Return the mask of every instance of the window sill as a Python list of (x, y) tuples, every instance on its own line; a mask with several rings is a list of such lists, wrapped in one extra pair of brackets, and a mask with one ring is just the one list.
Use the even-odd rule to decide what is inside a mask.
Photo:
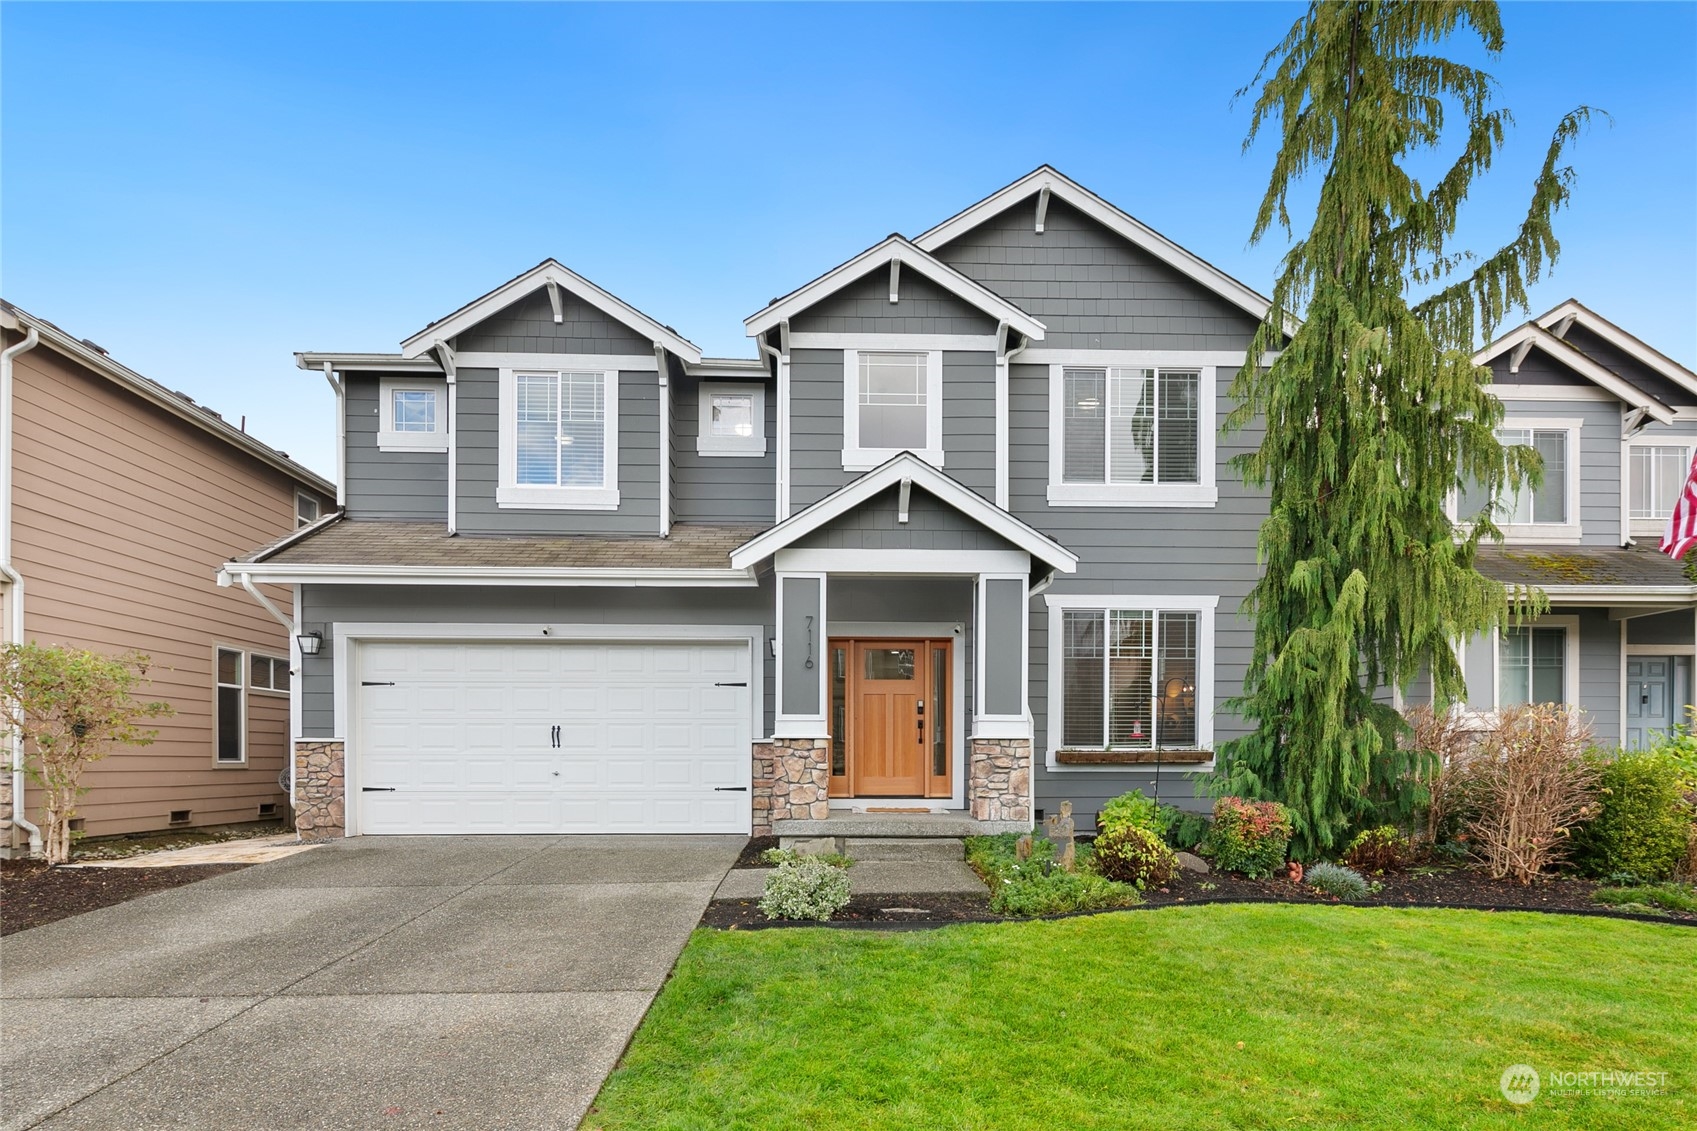
[(742, 457), (757, 458), (766, 455), (767, 448), (764, 436), (758, 440), (744, 444), (717, 444), (698, 436), (697, 455), (705, 457)]
[(1582, 540), (1582, 527), (1576, 523), (1562, 524), (1499, 524), (1505, 544), (1513, 545), (1554, 544), (1579, 544)]
[(215, 759), (213, 763), (215, 768), (224, 769), (238, 769), (247, 768), (248, 762), (246, 758), (239, 760), (231, 760)]
[(616, 488), (566, 488), (521, 486), (504, 486), (497, 489), (496, 501), (499, 508), (506, 509), (568, 510), (617, 510), (621, 496)]
[(1215, 754), (1211, 751), (1190, 749), (1153, 751), (1141, 750), (1062, 749), (1054, 752), (1055, 763), (1062, 765), (1145, 765), (1154, 764), (1177, 765), (1181, 764), (1200, 765), (1212, 762)]
[(1629, 532), (1631, 537), (1635, 539), (1652, 539), (1659, 540), (1666, 532), (1669, 520), (1665, 519), (1629, 519)]
[(900, 454), (909, 453), (940, 469), (944, 466), (944, 452), (940, 449), (846, 449), (842, 450), (842, 466), (845, 471), (865, 472), (878, 467)]
[(404, 433), (380, 431), (377, 438), (379, 450), (383, 452), (420, 452), (441, 454), (447, 452), (448, 446), (445, 437), (436, 433)]
[(1051, 484), (1046, 494), (1050, 506), (1077, 507), (1211, 507), (1218, 503), (1218, 491), (1215, 486), (1199, 484), (1140, 485), (1134, 486), (1082, 484)]

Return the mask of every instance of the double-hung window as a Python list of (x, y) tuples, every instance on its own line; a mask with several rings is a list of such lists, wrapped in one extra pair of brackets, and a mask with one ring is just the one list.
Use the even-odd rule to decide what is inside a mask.
[(1051, 479), (1048, 502), (1057, 505), (1208, 505), (1216, 500), (1213, 470), (1213, 418), (1211, 399), (1205, 394), (1212, 382), (1213, 367), (1177, 366), (1120, 367), (1054, 366), (1051, 375)]
[(903, 451), (910, 451), (936, 466), (942, 466), (942, 351), (901, 351), (845, 350), (844, 438), (843, 465), (846, 470), (867, 470)]
[(443, 452), (447, 450), (447, 427), (445, 407), (445, 382), (394, 378), (383, 378), (380, 383), (378, 444), (381, 451), (410, 451)]
[[(1579, 478), (1576, 460), (1581, 424), (1577, 421), (1543, 421), (1498, 430), (1498, 439), (1505, 447), (1524, 446), (1532, 448), (1542, 460), (1542, 481), (1536, 488), (1527, 481), (1511, 492), (1506, 492), (1495, 501), (1493, 516), (1507, 537), (1517, 541), (1577, 542), (1581, 534), (1578, 512)], [(1459, 494), (1457, 519), (1468, 523), (1484, 513), (1489, 501), (1475, 484)]]
[(1500, 706), (1510, 706), (1528, 704), (1561, 704), (1566, 702), (1566, 659), (1568, 630), (1564, 627), (1517, 627), (1504, 630), (1499, 640), (1498, 673)]
[(1630, 448), (1629, 468), (1629, 513), (1634, 535), (1658, 535), (1662, 532), (1678, 501), (1691, 463), (1692, 451), (1689, 446), (1667, 445), (1635, 445)]
[(617, 474), (617, 372), (608, 371), (502, 371), (500, 392), (501, 476), (496, 498), (500, 506), (569, 509), (615, 509), (618, 503)]
[(1057, 717), (1050, 720), (1052, 749), (1120, 750), (1196, 750), (1211, 746), (1212, 642), (1213, 598), (1132, 601), (1061, 596), (1051, 598), (1050, 707)]

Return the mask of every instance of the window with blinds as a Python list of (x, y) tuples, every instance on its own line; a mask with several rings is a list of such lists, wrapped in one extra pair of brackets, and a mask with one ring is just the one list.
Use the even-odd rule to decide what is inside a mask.
[(602, 487), (605, 481), (606, 373), (519, 374), (515, 378), (517, 459), (516, 483), (525, 486)]
[(1633, 446), (1630, 453), (1629, 487), (1630, 517), (1634, 519), (1664, 520), (1670, 517), (1679, 498), (1691, 460), (1691, 449), (1681, 446)]
[[(1522, 483), (1518, 490), (1505, 496), (1495, 504), (1494, 519), (1501, 524), (1526, 525), (1562, 525), (1574, 520), (1568, 514), (1569, 461), (1568, 452), (1569, 432), (1565, 429), (1501, 429), (1497, 435), (1504, 446), (1531, 446), (1544, 462), (1542, 483), (1535, 488), (1528, 483)], [(1486, 511), (1489, 501), (1478, 484), (1470, 484), (1460, 495), (1457, 514), (1461, 521), (1472, 521)]]
[(1066, 368), (1062, 375), (1062, 482), (1069, 484), (1196, 484), (1200, 482), (1200, 371), (1192, 369)]
[(1061, 708), (1063, 744), (1070, 748), (1193, 748), (1197, 742), (1196, 705), (1199, 612), (1188, 610), (1067, 609), (1063, 611)]

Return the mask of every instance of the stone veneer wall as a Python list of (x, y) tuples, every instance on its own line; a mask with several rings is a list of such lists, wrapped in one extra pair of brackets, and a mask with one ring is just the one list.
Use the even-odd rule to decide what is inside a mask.
[(301, 840), (322, 840), (345, 836), (345, 808), (344, 743), (339, 740), (301, 740), (296, 743), (294, 763), (295, 789), (295, 826)]
[(829, 792), (828, 739), (798, 738), (758, 742), (753, 745), (753, 836), (772, 835), (774, 819), (826, 819), (829, 815)]
[(982, 821), (1030, 821), (1032, 816), (1031, 803), (1032, 743), (1029, 739), (992, 739), (972, 738), (971, 743), (967, 789), (967, 803), (971, 818)]
[(9, 764), (0, 775), (0, 852), (10, 858), (14, 844), (14, 824), (12, 818), (12, 780)]

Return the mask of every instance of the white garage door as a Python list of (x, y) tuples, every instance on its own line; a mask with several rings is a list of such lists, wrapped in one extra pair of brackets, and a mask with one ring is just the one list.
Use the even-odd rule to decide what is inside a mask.
[(358, 647), (355, 762), (347, 782), (362, 834), (615, 832), (747, 832), (750, 826), (751, 742), (748, 645), (740, 644), (535, 643), (368, 643)]

